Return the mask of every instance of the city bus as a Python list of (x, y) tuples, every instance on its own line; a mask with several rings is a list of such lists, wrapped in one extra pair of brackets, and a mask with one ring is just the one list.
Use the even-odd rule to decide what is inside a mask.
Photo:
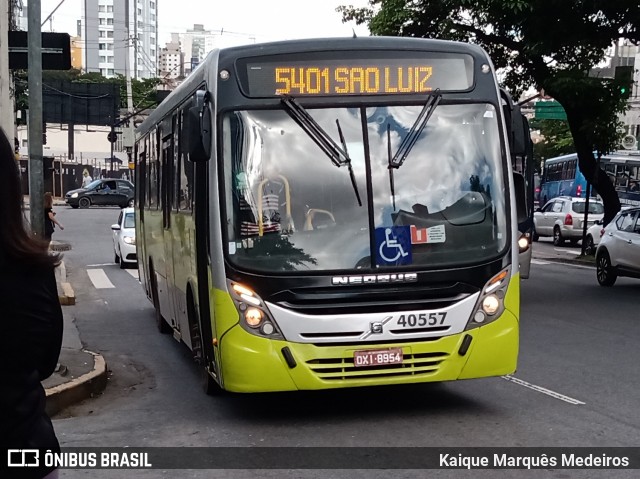
[(141, 282), (155, 309), (157, 328), (187, 346), (200, 368), (205, 392), (259, 392), (324, 389), (453, 380), (513, 374), (518, 358), (520, 257), (530, 251), (528, 238), (517, 228), (529, 218), (526, 170), (514, 171), (513, 161), (523, 158), (530, 136), (518, 106), (499, 88), (491, 61), (480, 47), (462, 43), (421, 39), (369, 37), (284, 41), (216, 50), (137, 127), (135, 149), (137, 250)]
[[(578, 164), (577, 154), (573, 153), (545, 160), (540, 196), (542, 206), (549, 200), (559, 196), (585, 197), (586, 193), (586, 178), (580, 170)], [(615, 187), (622, 205), (633, 206), (640, 206), (640, 151), (623, 150), (604, 155), (600, 159), (600, 167), (604, 170)], [(597, 196), (597, 185), (593, 185), (591, 196)]]

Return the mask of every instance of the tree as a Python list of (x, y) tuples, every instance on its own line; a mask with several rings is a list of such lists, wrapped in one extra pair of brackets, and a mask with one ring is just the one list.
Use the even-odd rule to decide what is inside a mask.
[(575, 152), (575, 148), (569, 127), (568, 122), (563, 120), (555, 120), (546, 119), (542, 120), (535, 120), (531, 121), (531, 128), (540, 130), (543, 140), (534, 144), (534, 157), (538, 160), (543, 160)]
[(618, 196), (604, 171), (599, 169), (593, 152), (606, 153), (616, 148), (618, 140), (618, 116), (627, 106), (620, 79), (590, 78), (588, 72), (602, 60), (606, 49), (623, 37), (637, 43), (640, 38), (640, 9), (636, 0), (369, 0), (369, 6), (362, 8), (343, 6), (338, 8), (344, 20), (368, 24), (371, 34), (449, 39), (476, 43), (486, 49), (497, 68), (505, 70), (504, 84), (515, 96), (532, 85), (543, 89), (564, 107), (579, 160), (579, 168), (595, 185), (605, 204), (604, 222), (608, 223), (620, 208)]

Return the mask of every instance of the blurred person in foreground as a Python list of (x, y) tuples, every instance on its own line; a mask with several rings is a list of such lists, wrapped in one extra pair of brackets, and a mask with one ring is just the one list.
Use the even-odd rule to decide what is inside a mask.
[[(59, 472), (43, 466), (45, 451), (60, 452), (59, 444), (50, 419), (45, 412), (45, 392), (41, 382), (52, 374), (58, 361), (62, 342), (63, 318), (58, 296), (54, 269), (60, 257), (48, 254), (47, 243), (36, 238), (26, 229), (21, 206), (22, 198), (17, 167), (11, 144), (0, 129), (0, 217), (4, 218), (0, 232), (0, 385), (0, 478), (56, 479)], [(40, 467), (17, 468), (8, 466), (9, 459), (7, 449), (39, 449)]]

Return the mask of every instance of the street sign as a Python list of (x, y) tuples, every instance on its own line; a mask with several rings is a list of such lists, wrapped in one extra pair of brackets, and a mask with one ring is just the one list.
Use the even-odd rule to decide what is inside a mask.
[(560, 103), (556, 101), (538, 101), (535, 105), (535, 119), (542, 119), (567, 120), (566, 113)]
[(623, 148), (629, 150), (633, 150), (636, 148), (637, 144), (637, 140), (635, 136), (630, 134), (624, 136), (621, 143), (622, 143)]
[[(61, 70), (66, 71), (71, 69), (70, 35), (67, 33), (52, 33), (42, 32), (42, 70)], [(28, 69), (28, 32), (24, 31), (8, 31), (9, 69)]]

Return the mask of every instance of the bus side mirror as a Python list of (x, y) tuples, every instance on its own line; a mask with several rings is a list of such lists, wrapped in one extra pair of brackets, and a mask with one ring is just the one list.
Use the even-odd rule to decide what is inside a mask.
[(209, 160), (211, 153), (212, 132), (211, 131), (211, 113), (209, 107), (205, 105), (204, 107), (195, 106), (188, 109), (188, 119), (186, 127), (188, 134), (188, 147), (189, 159), (194, 162), (200, 162)]
[(522, 174), (514, 172), (513, 174), (516, 212), (517, 220), (518, 224), (524, 223), (528, 220), (527, 209), (527, 205), (526, 184), (524, 176)]

